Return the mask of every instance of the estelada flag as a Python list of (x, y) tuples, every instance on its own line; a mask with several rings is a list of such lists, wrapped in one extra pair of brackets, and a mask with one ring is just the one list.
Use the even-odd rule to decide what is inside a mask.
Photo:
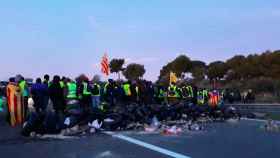
[(107, 55), (106, 52), (102, 58), (101, 65), (101, 72), (105, 74), (107, 77), (110, 73), (109, 60)]
[(171, 72), (170, 73), (170, 84), (173, 82), (177, 83), (175, 82), (177, 82), (177, 78), (175, 73)]
[(7, 87), (7, 100), (9, 116), (9, 121), (12, 127), (14, 127), (23, 123), (24, 119), (24, 109), (21, 102), (21, 98), (22, 98), (19, 92), (18, 93), (19, 89), (14, 83), (9, 83)]

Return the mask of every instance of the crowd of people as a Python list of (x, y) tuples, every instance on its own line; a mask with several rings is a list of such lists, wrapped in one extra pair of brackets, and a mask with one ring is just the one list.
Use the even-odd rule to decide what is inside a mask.
[[(23, 132), (26, 136), (35, 128), (40, 129), (42, 133), (58, 131), (67, 128), (72, 127), (78, 124), (86, 124), (95, 120), (104, 121), (104, 119), (109, 118), (108, 128), (112, 129), (125, 128), (130, 122), (145, 123), (150, 123), (153, 117), (157, 117), (160, 121), (169, 119), (173, 120), (177, 120), (185, 118), (195, 121), (200, 114), (207, 112), (212, 118), (219, 117), (217, 111), (222, 110), (224, 92), (216, 90), (209, 90), (186, 84), (177, 85), (173, 82), (167, 87), (161, 86), (145, 80), (123, 82), (110, 79), (104, 83), (91, 81), (84, 74), (74, 80), (66, 77), (54, 76), (51, 81), (49, 75), (45, 75), (43, 79), (37, 78), (35, 83), (28, 84), (22, 76), (20, 79), (10, 78), (6, 90), (9, 123), (13, 126), (25, 124)], [(53, 123), (45, 123), (52, 119)], [(106, 123), (103, 127), (106, 128)]]

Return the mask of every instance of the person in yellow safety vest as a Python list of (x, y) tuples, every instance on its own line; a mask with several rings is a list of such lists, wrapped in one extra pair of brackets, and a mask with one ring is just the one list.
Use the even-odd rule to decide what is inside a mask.
[(103, 92), (105, 101), (108, 102), (109, 106), (114, 106), (116, 101), (115, 88), (116, 83), (115, 83), (113, 79), (108, 79), (108, 82), (105, 84)]
[(193, 90), (192, 86), (188, 85), (190, 86), (187, 86), (188, 93), (188, 97), (191, 98), (195, 97), (194, 96)]
[(78, 101), (77, 90), (77, 86), (76, 82), (69, 80), (71, 79), (66, 79), (67, 81), (65, 88), (66, 104), (65, 110), (68, 112), (72, 110), (79, 110), (80, 108)]
[(168, 97), (173, 97), (178, 98), (179, 96), (179, 90), (177, 86), (176, 86), (174, 82), (172, 83), (171, 84), (168, 88)]
[(124, 92), (124, 102), (128, 104), (129, 102), (130, 104), (132, 94), (131, 91), (131, 85), (129, 81), (127, 82), (125, 82), (122, 87)]
[(100, 103), (101, 89), (99, 84), (95, 83), (94, 82), (92, 89), (91, 94), (92, 92), (92, 102), (93, 108), (100, 108)]
[(82, 81), (82, 85), (81, 90), (82, 94), (81, 105), (84, 110), (86, 113), (90, 111), (90, 109), (92, 106), (92, 96), (91, 89), (92, 89), (89, 83), (89, 80), (88, 79), (84, 79), (86, 80)]
[(130, 85), (131, 97), (131, 101), (135, 103), (139, 103), (140, 92), (138, 84), (136, 81), (132, 82)]
[(161, 85), (158, 89), (158, 100), (159, 104), (162, 104), (168, 102), (166, 100), (166, 96), (167, 96), (165, 91), (164, 90), (162, 86)]
[(107, 96), (112, 96), (113, 94), (113, 92), (115, 88), (115, 83), (113, 79), (108, 79), (108, 82), (105, 83), (103, 90), (103, 94), (105, 94)]
[(183, 85), (181, 89), (181, 95), (183, 99), (186, 99), (187, 97), (187, 90), (185, 85)]
[(179, 90), (177, 86), (176, 86), (174, 82), (172, 82), (168, 88), (168, 100), (169, 104), (176, 103), (178, 100), (180, 96)]
[(209, 99), (209, 93), (207, 89), (203, 89), (202, 91), (204, 96), (204, 103), (207, 103)]
[(109, 82), (108, 82), (104, 85), (103, 92), (105, 94), (107, 94), (108, 86), (109, 86)]
[(2, 96), (0, 96), (0, 112), (3, 112), (4, 110), (4, 105)]
[(138, 85), (135, 86), (136, 98), (136, 102), (139, 102), (140, 97), (140, 93)]
[(25, 119), (27, 117), (28, 111), (28, 104), (29, 90), (26, 82), (24, 78), (22, 76), (19, 82), (19, 86), (22, 98), (23, 110), (23, 118)]
[(63, 81), (60, 81), (59, 83), (61, 88), (64, 88), (65, 85)]
[(129, 82), (127, 82), (123, 84), (123, 89), (124, 91), (126, 96), (131, 96), (131, 91), (130, 86), (131, 86)]
[(65, 85), (66, 81), (66, 79), (67, 78), (63, 77), (62, 78), (59, 83), (60, 83), (61, 88), (63, 88), (64, 90), (66, 83)]
[(77, 99), (77, 85), (74, 81), (68, 80), (65, 89), (66, 87), (66, 99), (70, 99), (68, 100), (73, 99)]
[(197, 104), (200, 105), (204, 105), (205, 104), (205, 100), (204, 95), (202, 90), (199, 90), (197, 96)]

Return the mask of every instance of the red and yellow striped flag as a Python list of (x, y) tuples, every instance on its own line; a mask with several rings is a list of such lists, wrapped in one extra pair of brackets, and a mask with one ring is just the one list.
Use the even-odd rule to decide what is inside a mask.
[(105, 74), (107, 77), (110, 73), (109, 60), (107, 55), (106, 52), (102, 58), (101, 65), (101, 72)]

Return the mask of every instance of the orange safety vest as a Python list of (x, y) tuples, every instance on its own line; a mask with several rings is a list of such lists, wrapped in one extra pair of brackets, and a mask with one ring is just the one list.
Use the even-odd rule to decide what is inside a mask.
[(23, 123), (24, 111), (24, 109), (22, 105), (22, 98), (19, 89), (15, 84), (11, 83), (7, 85), (7, 97), (8, 111), (10, 116), (10, 120), (9, 120), (12, 127), (14, 127)]
[(210, 93), (210, 106), (212, 107), (216, 107), (218, 105), (219, 101), (219, 95), (212, 93)]

